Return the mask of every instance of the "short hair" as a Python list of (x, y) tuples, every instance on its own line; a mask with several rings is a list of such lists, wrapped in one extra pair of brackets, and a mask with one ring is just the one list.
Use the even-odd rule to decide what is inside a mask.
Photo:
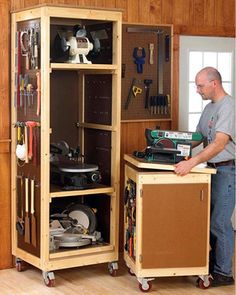
[(204, 73), (206, 74), (209, 81), (212, 80), (218, 80), (221, 84), (222, 82), (222, 77), (218, 70), (213, 67), (207, 67), (203, 68), (200, 72), (199, 70), (199, 73), (197, 74)]

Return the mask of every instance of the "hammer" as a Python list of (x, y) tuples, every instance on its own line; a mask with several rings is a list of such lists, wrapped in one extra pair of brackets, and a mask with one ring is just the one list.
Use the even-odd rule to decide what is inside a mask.
[(33, 154), (33, 150), (32, 146), (33, 142), (33, 128), (36, 126), (38, 126), (38, 122), (32, 121), (28, 121), (25, 123), (28, 128), (29, 126), (29, 142), (28, 157), (30, 159), (32, 159)]

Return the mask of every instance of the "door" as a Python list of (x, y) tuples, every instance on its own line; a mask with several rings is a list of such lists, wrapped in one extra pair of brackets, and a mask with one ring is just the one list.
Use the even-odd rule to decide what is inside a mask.
[(204, 183), (192, 183), (190, 184), (147, 184), (143, 185), (142, 203), (142, 245), (141, 249), (142, 259), (142, 269), (157, 268), (171, 268), (194, 267), (203, 267), (207, 265), (208, 227), (208, 185)]

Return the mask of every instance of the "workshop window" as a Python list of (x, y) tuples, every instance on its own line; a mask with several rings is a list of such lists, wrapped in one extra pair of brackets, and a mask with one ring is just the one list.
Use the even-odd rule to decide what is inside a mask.
[(222, 76), (222, 80), (224, 88), (228, 94), (232, 94), (232, 79), (231, 75), (232, 61), (232, 52), (215, 52), (193, 51), (189, 51), (189, 73), (188, 90), (189, 102), (188, 107), (189, 105), (188, 113), (189, 111), (188, 118), (188, 131), (195, 131), (197, 123), (198, 123), (201, 113), (205, 106), (210, 101), (205, 101), (200, 99), (199, 95), (196, 91), (195, 80), (196, 73), (204, 67), (208, 66), (212, 66), (218, 69)]
[(196, 93), (195, 79), (196, 73), (204, 67), (208, 66), (212, 66), (218, 69), (222, 76), (223, 85), (227, 93), (235, 97), (235, 77), (234, 79), (235, 67), (234, 63), (235, 55), (235, 38), (215, 37), (184, 36), (180, 36), (180, 68), (179, 99), (179, 130), (185, 131), (194, 131), (198, 122), (203, 109), (209, 101), (203, 101), (198, 93)]

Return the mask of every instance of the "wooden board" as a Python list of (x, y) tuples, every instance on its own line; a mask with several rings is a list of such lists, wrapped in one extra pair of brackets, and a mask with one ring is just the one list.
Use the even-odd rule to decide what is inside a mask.
[[(125, 154), (124, 156), (124, 160), (130, 163), (138, 168), (150, 169), (159, 170), (165, 170), (174, 171), (175, 168), (173, 164), (165, 164), (161, 163), (149, 162), (146, 160), (135, 157), (134, 156)], [(196, 166), (190, 171), (192, 172), (199, 173), (212, 174), (216, 174), (216, 169)]]

